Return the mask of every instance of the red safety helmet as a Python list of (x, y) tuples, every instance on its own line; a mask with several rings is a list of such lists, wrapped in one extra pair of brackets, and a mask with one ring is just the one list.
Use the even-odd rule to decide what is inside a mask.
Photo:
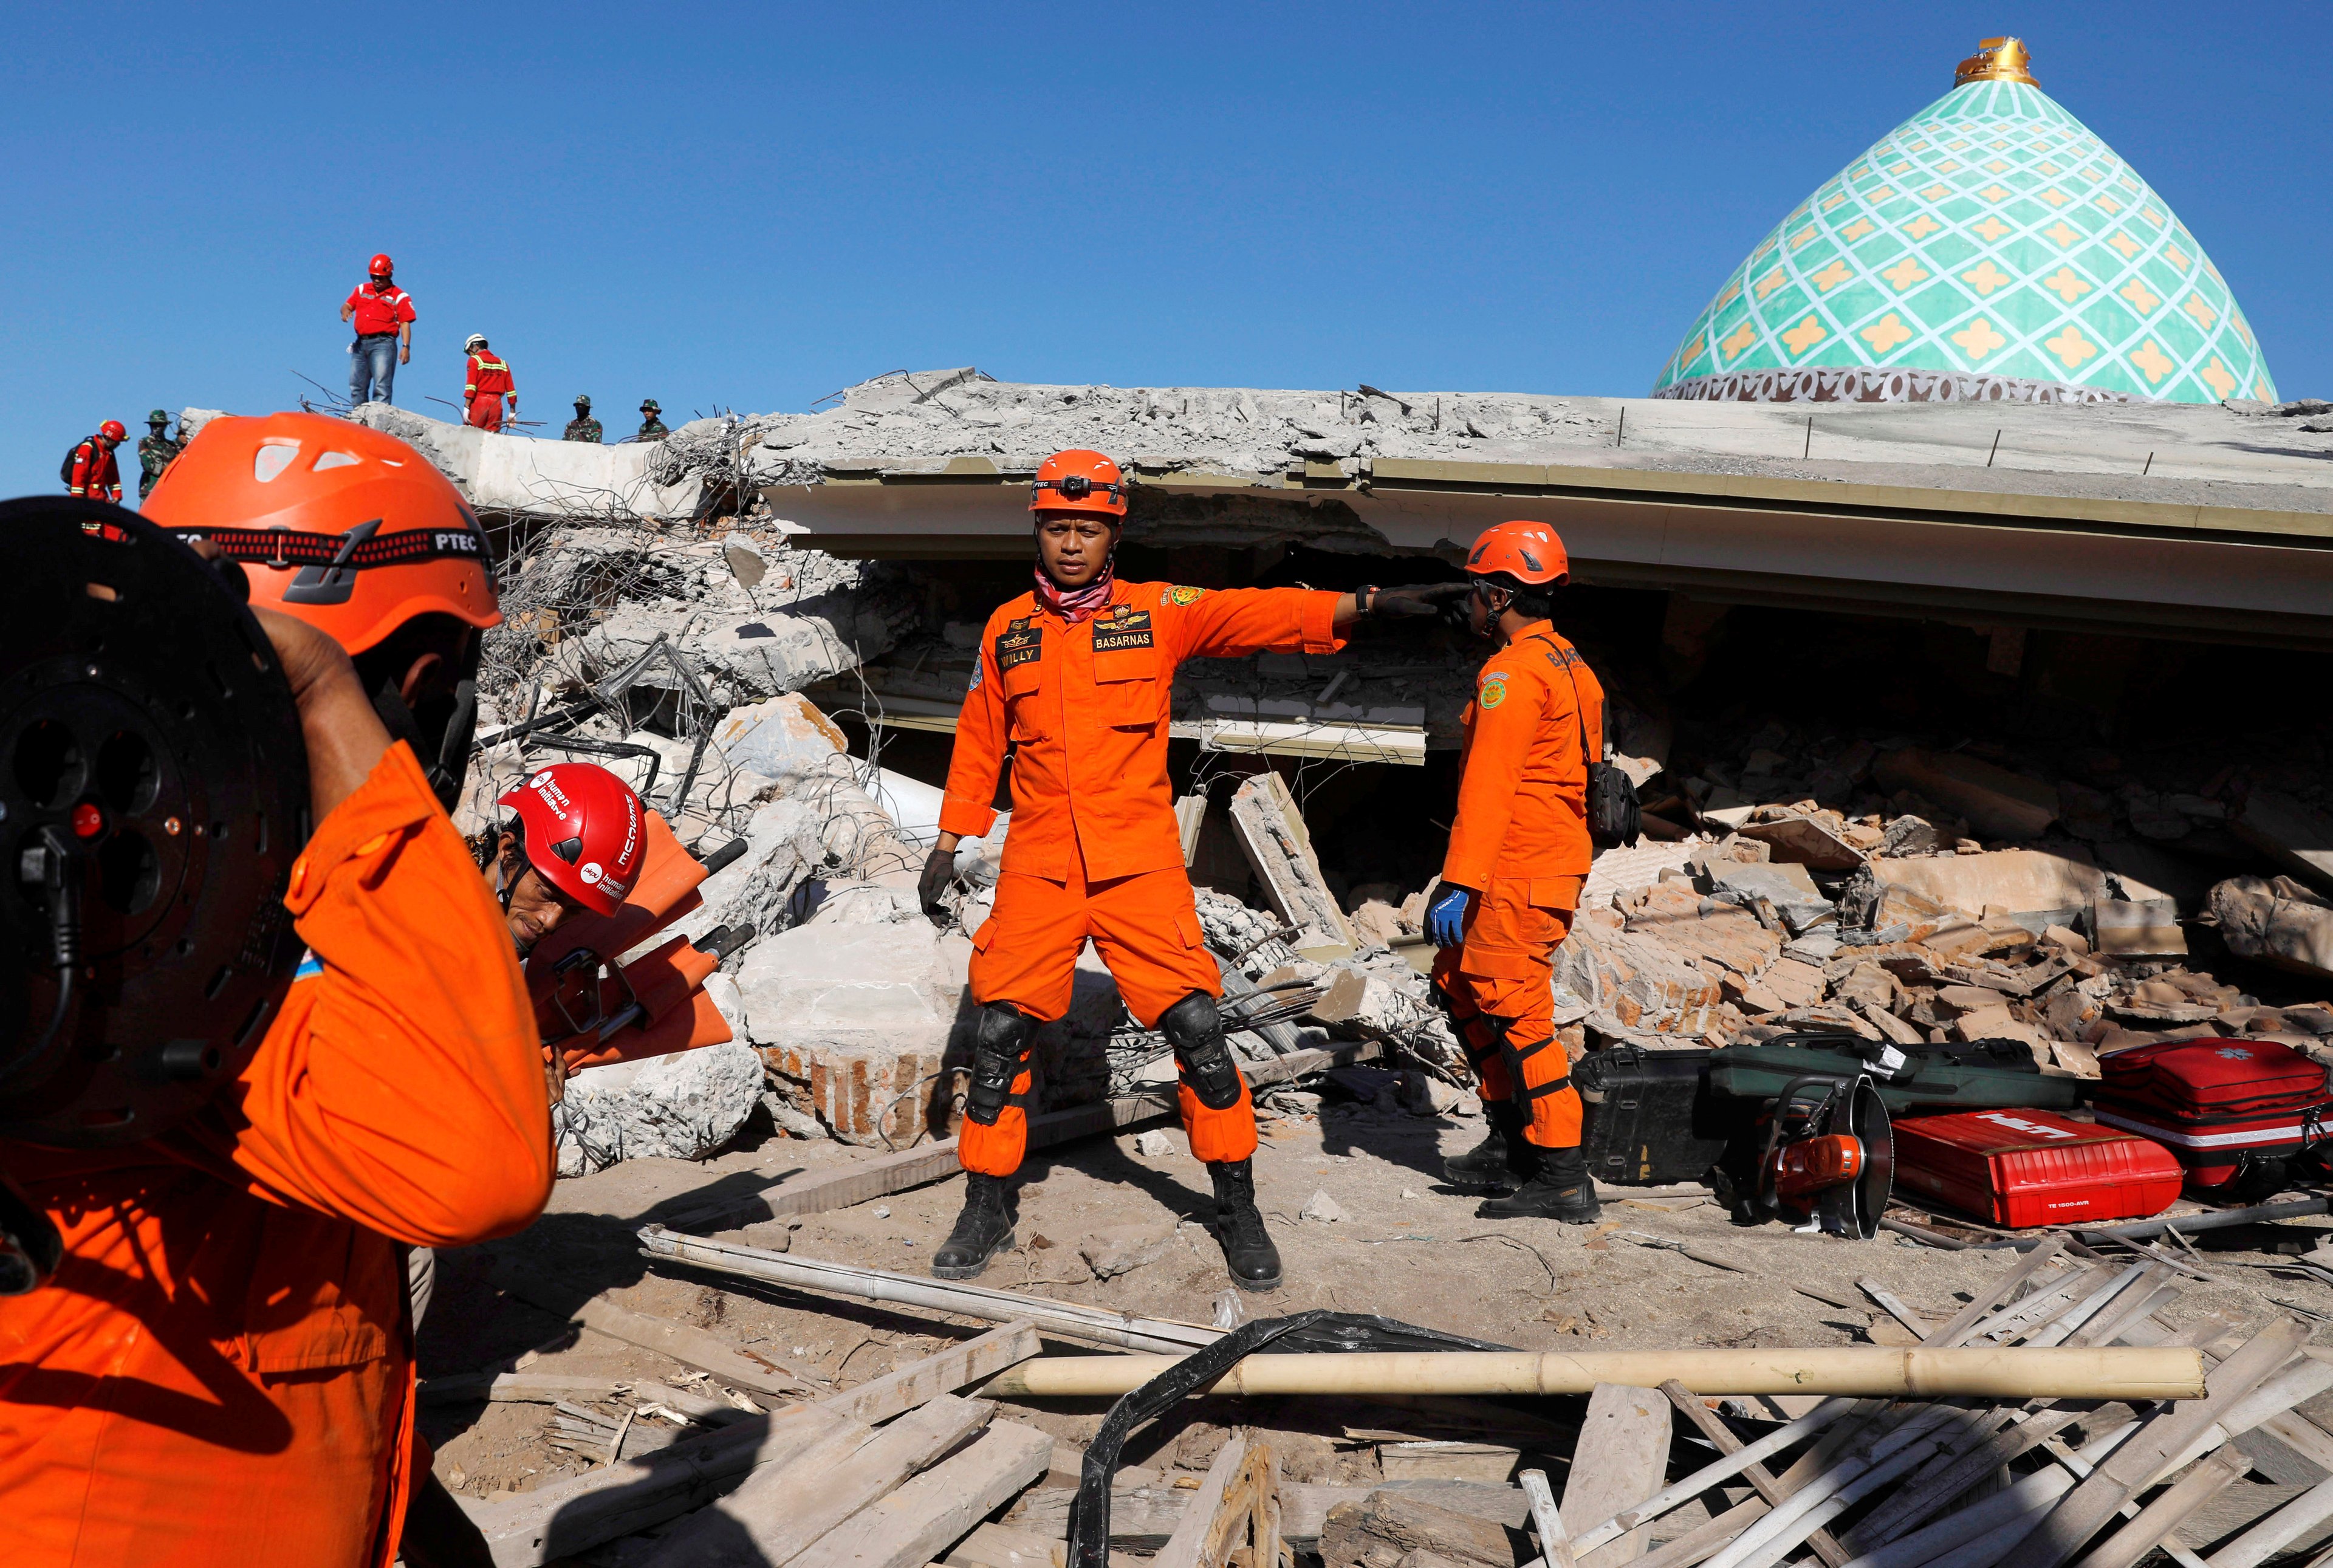
[(393, 276), (394, 271), (393, 261), (389, 255), (383, 253), (374, 255), (370, 259), (369, 265), (370, 275), (379, 277)]
[(1467, 559), (1464, 570), (1476, 576), (1504, 574), (1527, 586), (1561, 586), (1569, 581), (1569, 555), (1560, 537), (1546, 523), (1518, 519), (1493, 525), (1480, 535)]
[(514, 809), (521, 821), (527, 861), (546, 881), (586, 908), (602, 916), (614, 915), (636, 880), (645, 854), (644, 807), (638, 794), (608, 769), (590, 763), (567, 762), (542, 767), (498, 799), (497, 804)]
[(1060, 451), (1043, 460), (1032, 486), (1029, 511), (1080, 511), (1121, 518), (1127, 514), (1124, 482), (1119, 466), (1100, 451), (1081, 448)]
[(117, 443), (125, 440), (128, 433), (124, 425), (119, 420), (108, 419), (101, 424), (99, 429), (99, 434)]
[(327, 631), (351, 655), (362, 653), (418, 615), (440, 611), (481, 630), (502, 622), (485, 538), (461, 494), (418, 451), (384, 432), (327, 416), (286, 412), (254, 418), (217, 418), (206, 424), (167, 470), (142, 507), (143, 516), (168, 528), (203, 534), (245, 566), (253, 605), (276, 609)]

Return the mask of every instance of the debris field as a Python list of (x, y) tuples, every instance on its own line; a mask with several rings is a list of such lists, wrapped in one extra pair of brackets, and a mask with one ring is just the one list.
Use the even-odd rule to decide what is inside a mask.
[[(1279, 1293), (1233, 1293), (1206, 1224), (1206, 1180), (1174, 1124), (1172, 1059), (1088, 951), (1068, 1016), (1043, 1028), (1014, 1246), (967, 1286), (926, 1277), (962, 1195), (952, 1147), (969, 1043), (965, 969), (1010, 820), (958, 850), (955, 920), (936, 928), (915, 898), (982, 616), (1027, 581), (1023, 560), (850, 560), (804, 545), (765, 494), (829, 481), (854, 433), (978, 424), (999, 455), (1057, 438), (1069, 413), (967, 377), (936, 387), (870, 382), (831, 415), (697, 420), (645, 456), (629, 488), (573, 488), (481, 514), (505, 549), (462, 829), (475, 833), (513, 780), (568, 755), (616, 767), (699, 855), (740, 842), (670, 935), (754, 930), (706, 986), (733, 1040), (576, 1073), (554, 1115), (562, 1180), (543, 1220), (516, 1238), (442, 1256), (422, 1331), (421, 1432), (503, 1563), (1039, 1565), (1086, 1562), (1357, 1565), (1882, 1565), (2304, 1562), (2333, 1544), (2333, 1357), (2309, 1343), (2333, 1314), (2333, 1231), (2313, 1155), (2251, 1161), (2155, 1208), (2170, 1227), (2119, 1237), (2109, 1222), (2014, 1227), (1896, 1178), (1868, 1240), (1754, 1217), (1726, 1182), (1599, 1167), (1600, 1224), (1483, 1221), (1440, 1169), (1485, 1130), (1463, 1054), (1428, 988), (1422, 916), (1447, 829), (1460, 717), (1482, 650), (1445, 625), (1361, 632), (1342, 654), (1193, 662), (1177, 683), (1172, 762), (1186, 861), (1263, 1130), (1257, 1188), (1288, 1267)], [(2333, 1059), (2333, 836), (2322, 654), (1580, 586), (1560, 621), (1611, 691), (1610, 733), (1645, 806), (1645, 837), (1600, 855), (1557, 966), (1557, 1021), (1576, 1067), (1766, 1046), (1857, 1058), (1882, 1080), (1906, 1058), (2011, 1068), (2074, 1122), (2092, 1123), (2121, 1053), (2209, 1039)], [(1094, 1355), (1199, 1354), (1256, 1324), (1320, 1312), (1394, 1320), (1464, 1365), (1492, 1351), (1666, 1356), (2110, 1349), (2186, 1357), (2203, 1381), (2176, 1395), (1721, 1389), (1733, 1361), (1564, 1391), (1215, 1393), (1114, 1431), (1112, 1393), (1047, 1394), (1038, 1368)], [(1442, 580), (1448, 561), (1338, 542), (1174, 541), (1154, 525), (1121, 570), (1207, 587)], [(1367, 457), (1342, 424), (1261, 448), (1304, 424), (1261, 393), (1183, 403), (1107, 390), (1111, 418), (1174, 426), (1250, 469)], [(1377, 451), (1496, 442), (1488, 403), (1428, 407), (1364, 390)], [(959, 429), (895, 455), (904, 463), (962, 450)], [(1594, 414), (1546, 399), (1547, 439)], [(451, 474), (455, 438), (406, 434)]]

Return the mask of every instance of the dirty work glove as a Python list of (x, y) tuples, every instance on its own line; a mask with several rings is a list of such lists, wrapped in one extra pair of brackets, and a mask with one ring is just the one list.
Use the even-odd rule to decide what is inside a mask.
[(1410, 618), (1429, 617), (1439, 613), (1445, 604), (1471, 592), (1470, 582), (1453, 582), (1404, 585), (1387, 589), (1366, 590), (1366, 612), (1374, 618)]
[(1453, 884), (1445, 884), (1429, 905), (1426, 919), (1426, 935), (1435, 947), (1442, 948), (1458, 947), (1463, 941), (1464, 919), (1474, 890)]
[(919, 880), (918, 895), (920, 907), (936, 926), (946, 928), (950, 920), (950, 912), (943, 900), (954, 876), (955, 850), (944, 850), (935, 846), (928, 855)]

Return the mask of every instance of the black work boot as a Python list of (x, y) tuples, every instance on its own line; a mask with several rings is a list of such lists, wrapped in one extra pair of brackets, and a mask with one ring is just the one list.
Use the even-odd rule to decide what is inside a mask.
[(1536, 1163), (1530, 1146), (1522, 1136), (1524, 1121), (1520, 1107), (1512, 1101), (1484, 1101), (1483, 1111), (1490, 1130), (1484, 1140), (1471, 1150), (1448, 1158), (1444, 1163), (1445, 1179), (1452, 1185), (1467, 1191), (1508, 1191), (1526, 1182)]
[(1282, 1279), (1282, 1265), (1256, 1204), (1252, 1161), (1215, 1162), (1207, 1165), (1216, 1198), (1215, 1230), (1233, 1282), (1244, 1291), (1263, 1292), (1279, 1288)]
[(1580, 1150), (1577, 1148), (1539, 1150), (1538, 1169), (1530, 1179), (1510, 1196), (1490, 1199), (1478, 1206), (1476, 1217), (1495, 1218), (1529, 1217), (1548, 1218), (1572, 1224), (1591, 1224), (1600, 1218), (1600, 1209)]
[(969, 1279), (981, 1275), (994, 1254), (1012, 1246), (1014, 1238), (1011, 1217), (1006, 1207), (1007, 1183), (1003, 1178), (968, 1171), (965, 1203), (948, 1238), (934, 1255), (931, 1271), (934, 1277), (944, 1279)]

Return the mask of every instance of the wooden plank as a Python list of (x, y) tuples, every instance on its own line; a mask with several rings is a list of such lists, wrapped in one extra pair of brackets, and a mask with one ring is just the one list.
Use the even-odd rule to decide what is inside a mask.
[(739, 1243), (681, 1235), (651, 1226), (639, 1233), (647, 1257), (784, 1285), (1000, 1322), (1031, 1321), (1044, 1333), (1121, 1348), (1181, 1356), (1213, 1343), (1222, 1333), (1213, 1328), (1154, 1319), (974, 1284), (772, 1252)]
[[(1858, 1409), (1858, 1402), (1846, 1398), (1823, 1400), (1817, 1408), (1755, 1442), (1701, 1469), (1650, 1498), (1629, 1505), (1616, 1515), (1573, 1532), (1575, 1552), (1592, 1549), (1659, 1515), (1739, 1474), (1750, 1463), (1760, 1462), (1848, 1416)], [(1789, 1472), (1781, 1480), (1788, 1483)]]
[(502, 1279), (503, 1287), (516, 1298), (540, 1309), (564, 1315), (593, 1332), (664, 1354), (686, 1366), (701, 1371), (735, 1387), (774, 1395), (804, 1396), (817, 1391), (782, 1365), (701, 1329), (626, 1309), (600, 1295), (571, 1308), (563, 1305), (552, 1291), (512, 1272)]
[(2165, 1490), (2118, 1531), (2080, 1560), (2079, 1568), (2134, 1568), (2141, 1559), (2157, 1547), (2175, 1526), (2247, 1473), (2249, 1461), (2223, 1450), (2211, 1455)]
[[(1675, 1409), (1684, 1415), (1722, 1455), (1729, 1456), (1740, 1453), (1745, 1445), (1721, 1419), (1709, 1409), (1699, 1397), (1673, 1380), (1661, 1385), (1660, 1390)], [(1741, 1473), (1761, 1496), (1770, 1503), (1781, 1503), (1786, 1496), (1773, 1474), (1762, 1463), (1752, 1461), (1745, 1466)], [(1809, 1545), (1832, 1568), (1842, 1568), (1850, 1556), (1827, 1530), (1816, 1530), (1809, 1538)]]
[[(2208, 1568), (2255, 1568), (2333, 1515), (2333, 1479), (2328, 1479), (2291, 1498), (2207, 1560)], [(2248, 1462), (2236, 1458), (2231, 1463), (2242, 1467)]]
[(1977, 1331), (1977, 1325), (2056, 1257), (2063, 1250), (2067, 1238), (2061, 1235), (2053, 1236), (2024, 1255), (2021, 1262), (1987, 1290), (1979, 1294), (1937, 1332), (1937, 1342), (1949, 1347), (1963, 1343)]
[[(1600, 1383), (1592, 1390), (1560, 1506), (1563, 1515), (1578, 1520), (1604, 1520), (1660, 1491), (1666, 1476), (1673, 1424), (1668, 1402), (1658, 1390)], [(1579, 1568), (1619, 1568), (1644, 1554), (1649, 1532), (1640, 1528), (1583, 1554)]]
[(1209, 1561), (1210, 1540), (1219, 1533), (1219, 1520), (1234, 1480), (1243, 1471), (1252, 1441), (1246, 1430), (1234, 1431), (1217, 1454), (1196, 1492), (1191, 1496), (1176, 1530), (1153, 1562), (1152, 1568), (1223, 1568), (1220, 1556)]
[(753, 1419), (699, 1439), (668, 1446), (638, 1460), (626, 1461), (547, 1485), (507, 1501), (463, 1505), (487, 1541), (494, 1561), (502, 1568), (533, 1568), (692, 1511), (732, 1487), (738, 1477), (762, 1465), (784, 1463), (850, 1425), (842, 1417), (806, 1403)]
[(1858, 1287), (1893, 1318), (1914, 1334), (1916, 1340), (1925, 1342), (1940, 1327), (1924, 1314), (1917, 1313), (1876, 1280), (1866, 1277), (1857, 1281)]
[[(728, 1198), (660, 1217), (664, 1227), (680, 1232), (716, 1231), (768, 1219), (833, 1211), (961, 1174), (955, 1137), (862, 1160), (805, 1180), (781, 1183), (761, 1193)], [(1030, 1117), (1027, 1146), (1042, 1149), (1177, 1113), (1172, 1086)], [(1310, 1073), (1375, 1059), (1382, 1049), (1377, 1041), (1365, 1041), (1291, 1053), (1270, 1063), (1241, 1065), (1251, 1089), (1289, 1082)]]
[(2003, 1568), (2060, 1568), (2127, 1502), (2293, 1355), (2306, 1338), (2304, 1331), (2288, 1319), (2272, 1323), (2208, 1375), (2206, 1399), (2170, 1403), (2145, 1422), (2138, 1432), (2097, 1466), (2004, 1560)]
[(994, 1405), (943, 1395), (878, 1433), (855, 1425), (858, 1438), (843, 1449), (850, 1432), (814, 1448), (794, 1463), (759, 1469), (729, 1495), (696, 1514), (666, 1536), (647, 1568), (753, 1568), (785, 1563), (980, 1430), (994, 1413)]
[(1050, 1540), (999, 1524), (983, 1524), (943, 1559), (949, 1568), (1063, 1568), (1070, 1554), (1059, 1540)]
[(1065, 1544), (1033, 1534), (990, 1523), (978, 1526), (943, 1559), (946, 1568), (1065, 1568)]
[(418, 1403), (430, 1405), (476, 1401), (552, 1403), (562, 1400), (598, 1400), (612, 1395), (618, 1380), (603, 1375), (585, 1377), (511, 1372), (477, 1372), (443, 1375), (422, 1381), (417, 1388)]
[(830, 1395), (818, 1401), (823, 1407), (869, 1426), (876, 1425), (949, 1392), (981, 1381), (1042, 1352), (1035, 1325), (1023, 1321), (1008, 1324), (939, 1352), (850, 1390)]
[(1011, 1422), (996, 1421), (972, 1445), (864, 1508), (795, 1557), (785, 1568), (925, 1568), (1045, 1472), (1053, 1439), (1040, 1430)]
[(1568, 1534), (1545, 1473), (1535, 1468), (1522, 1471), (1517, 1478), (1527, 1499), (1541, 1546), (1541, 1562), (1551, 1568), (1577, 1568)]

